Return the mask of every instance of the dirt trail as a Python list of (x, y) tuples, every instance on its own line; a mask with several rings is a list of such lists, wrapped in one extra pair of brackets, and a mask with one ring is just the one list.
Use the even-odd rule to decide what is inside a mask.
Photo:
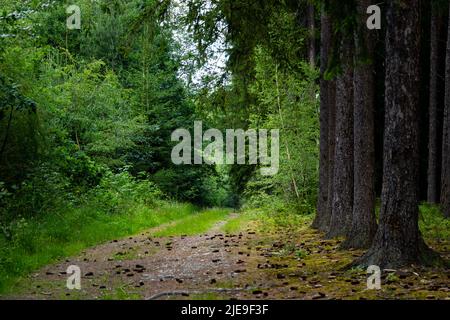
[[(83, 251), (81, 255), (47, 267), (30, 276), (31, 286), (20, 298), (31, 299), (79, 299), (120, 298), (163, 299), (174, 295), (178, 298), (194, 294), (222, 293), (226, 294), (241, 291), (234, 286), (241, 274), (246, 272), (244, 261), (237, 258), (245, 254), (236, 249), (254, 237), (254, 233), (225, 234), (220, 231), (226, 221), (221, 221), (203, 235), (155, 238), (151, 235), (167, 226), (162, 226), (133, 237), (114, 241)], [(69, 290), (65, 287), (67, 278), (66, 270), (69, 265), (79, 266), (82, 274), (81, 290)], [(230, 215), (229, 220), (236, 216)]]
[[(426, 269), (415, 267), (403, 270), (383, 270), (382, 290), (368, 290), (366, 285), (367, 275), (365, 270), (351, 270), (343, 271), (343, 267), (362, 254), (362, 251), (346, 251), (338, 250), (340, 242), (336, 240), (323, 240), (323, 235), (309, 228), (311, 221), (305, 221), (302, 225), (271, 229), (263, 228), (255, 221), (243, 226), (242, 231), (235, 234), (226, 234), (221, 231), (222, 226), (237, 215), (232, 214), (224, 221), (220, 221), (205, 234), (193, 236), (163, 237), (158, 238), (151, 236), (166, 226), (162, 226), (129, 238), (116, 240), (86, 250), (78, 256), (44, 268), (21, 282), (17, 288), (18, 295), (9, 298), (32, 299), (245, 299), (450, 299), (450, 271), (445, 268)], [(70, 290), (66, 288), (66, 268), (71, 265), (78, 265), (82, 271), (81, 290)], [(440, 243), (434, 248), (440, 250), (448, 260), (448, 243)]]

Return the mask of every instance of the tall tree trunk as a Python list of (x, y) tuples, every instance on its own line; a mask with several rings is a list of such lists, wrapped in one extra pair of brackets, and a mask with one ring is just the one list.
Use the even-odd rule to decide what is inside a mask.
[(336, 139), (335, 135), (336, 131), (336, 80), (332, 79), (334, 80), (330, 80), (328, 90), (328, 95), (330, 100), (328, 114), (328, 181), (327, 200), (326, 213), (322, 227), (320, 230), (324, 232), (328, 232), (330, 225), (332, 211), (333, 205), (334, 179), (334, 160)]
[[(330, 178), (330, 143), (329, 138), (331, 125), (330, 121), (332, 109), (334, 108), (333, 81), (326, 80), (324, 76), (328, 64), (331, 47), (331, 23), (329, 15), (322, 8), (321, 19), (321, 42), (320, 65), (321, 78), (320, 81), (320, 140), (319, 188), (317, 210), (317, 214), (312, 227), (324, 232), (328, 230), (330, 215), (330, 207), (328, 201), (328, 191), (330, 182), (332, 182)], [(334, 140), (334, 131), (332, 137)]]
[(442, 16), (436, 6), (436, 2), (432, 1), (431, 31), (431, 42), (430, 65), (430, 85), (429, 118), (428, 164), (427, 181), (428, 179), (427, 200), (431, 203), (439, 203), (438, 190), (439, 181), (438, 170), (438, 164), (439, 160), (438, 155), (438, 143), (439, 139), (438, 134), (438, 82), (439, 56), (439, 40), (441, 32), (441, 23)]
[(419, 136), (418, 132), (419, 90), (420, 83), (419, 74), (420, 32), (420, 0), (387, 0), (387, 9), (385, 101), (384, 169), (383, 176), (382, 202), (378, 229), (371, 247), (367, 253), (355, 263), (362, 265), (376, 265), (383, 268), (389, 267), (394, 268), (409, 265), (415, 263), (426, 263), (431, 257), (431, 252), (426, 246), (421, 236), (418, 225), (418, 190), (417, 186), (419, 161)]
[(354, 47), (352, 38), (347, 35), (343, 35), (340, 51), (340, 59), (343, 69), (343, 73), (337, 77), (336, 84), (336, 116), (334, 166), (333, 187), (332, 210), (330, 224), (327, 237), (332, 238), (346, 235), (349, 229), (353, 207), (353, 47)]
[(447, 218), (450, 218), (450, 11), (449, 14), (449, 20), (446, 59), (445, 89), (445, 98), (444, 121), (443, 135), (442, 158), (442, 165), (441, 188), (441, 203), (444, 214)]
[(315, 27), (315, 8), (313, 4), (308, 4), (307, 10), (308, 20), (309, 41), (308, 50), (308, 56), (309, 62), (312, 67), (315, 67), (316, 51)]
[(377, 228), (375, 213), (375, 191), (374, 187), (375, 165), (374, 115), (374, 72), (372, 63), (360, 62), (364, 58), (373, 59), (373, 46), (370, 37), (370, 31), (366, 28), (365, 19), (367, 7), (370, 6), (370, 0), (359, 0), (357, 4), (358, 17), (361, 24), (355, 33), (355, 54), (354, 91), (354, 191), (353, 210), (351, 227), (346, 240), (342, 245), (343, 248), (369, 248), (371, 244)]

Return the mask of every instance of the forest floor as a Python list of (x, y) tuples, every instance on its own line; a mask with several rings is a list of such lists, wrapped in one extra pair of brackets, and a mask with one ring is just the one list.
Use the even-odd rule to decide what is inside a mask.
[[(190, 235), (170, 234), (176, 227), (177, 222), (157, 227), (134, 236), (116, 240), (85, 250), (79, 255), (45, 267), (21, 280), (14, 289), (14, 294), (0, 297), (6, 299), (203, 299), (450, 299), (450, 270), (443, 268), (426, 268), (415, 267), (399, 270), (382, 270), (382, 290), (367, 290), (367, 272), (362, 269), (342, 270), (346, 265), (361, 255), (362, 251), (339, 251), (339, 240), (323, 240), (322, 235), (309, 227), (311, 223), (311, 217), (303, 218), (295, 224), (282, 226), (263, 222), (245, 215), (231, 214), (224, 220), (217, 221), (206, 233)], [(67, 275), (66, 270), (69, 265), (78, 265), (82, 271), (81, 290), (70, 290), (66, 288)], [(450, 241), (429, 244), (448, 261)]]

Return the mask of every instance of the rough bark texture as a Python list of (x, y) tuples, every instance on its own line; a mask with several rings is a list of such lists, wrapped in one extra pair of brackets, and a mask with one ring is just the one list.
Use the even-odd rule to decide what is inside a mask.
[(336, 84), (336, 116), (334, 165), (333, 188), (332, 209), (330, 225), (327, 235), (328, 238), (332, 238), (346, 235), (348, 231), (351, 220), (353, 201), (353, 40), (349, 38), (345, 38), (342, 42), (340, 55), (343, 73), (337, 77)]
[(372, 64), (360, 62), (364, 58), (373, 59), (373, 49), (372, 42), (369, 35), (370, 31), (366, 28), (364, 18), (367, 8), (370, 4), (371, 0), (359, 0), (357, 6), (359, 19), (363, 22), (355, 33), (355, 60), (354, 83), (354, 189), (353, 212), (352, 216), (351, 227), (346, 240), (342, 245), (343, 248), (369, 248), (377, 229), (375, 214), (375, 195), (374, 182), (375, 168), (374, 111), (374, 72)]
[(439, 45), (438, 41), (441, 30), (440, 26), (441, 14), (435, 6), (435, 2), (432, 2), (432, 6), (431, 27), (431, 33), (430, 74), (430, 90), (429, 113), (429, 129), (428, 152), (428, 165), (427, 178), (428, 182), (427, 197), (427, 201), (431, 203), (439, 203), (438, 190), (439, 181), (438, 164), (439, 160), (438, 155), (438, 143), (439, 139), (438, 134), (438, 79), (439, 57)]
[(329, 84), (328, 93), (330, 101), (328, 113), (328, 125), (329, 123), (328, 132), (328, 182), (327, 199), (326, 214), (323, 221), (322, 228), (319, 229), (324, 232), (328, 232), (331, 218), (333, 202), (332, 203), (334, 188), (333, 182), (334, 180), (334, 161), (335, 147), (336, 111), (336, 80), (330, 80)]
[(331, 23), (329, 17), (323, 9), (321, 19), (321, 51), (320, 68), (321, 73), (320, 88), (321, 92), (320, 99), (320, 148), (319, 181), (319, 187), (317, 209), (317, 214), (312, 226), (322, 231), (327, 231), (330, 218), (328, 202), (328, 191), (330, 180), (329, 174), (330, 170), (330, 158), (329, 143), (330, 125), (329, 121), (330, 117), (330, 112), (334, 105), (334, 98), (332, 90), (332, 81), (325, 80), (324, 75), (327, 68), (331, 45)]
[(385, 125), (384, 150), (384, 164), (382, 198), (379, 226), (372, 245), (368, 252), (356, 263), (360, 265), (375, 265), (386, 268), (394, 268), (409, 265), (415, 263), (425, 263), (431, 258), (431, 254), (421, 237), (418, 225), (418, 190), (417, 186), (419, 161), (419, 137), (418, 132), (419, 88), (420, 82), (419, 78), (420, 26), (419, 20), (420, 10), (419, 0), (388, 0), (387, 6), (386, 59)]
[(450, 13), (449, 15), (449, 28), (447, 44), (446, 63), (446, 73), (445, 77), (446, 81), (445, 88), (445, 98), (444, 121), (443, 135), (442, 158), (441, 192), (441, 203), (444, 214), (447, 218), (450, 218)]

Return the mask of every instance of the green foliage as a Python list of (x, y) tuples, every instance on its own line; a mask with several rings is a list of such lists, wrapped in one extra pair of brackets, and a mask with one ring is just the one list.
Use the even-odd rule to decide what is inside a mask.
[[(94, 161), (84, 152), (79, 150), (77, 146), (73, 144), (69, 144), (68, 146), (63, 146), (56, 149), (56, 152), (49, 157), (48, 162), (43, 162), (44, 169), (40, 172), (46, 172), (57, 171), (59, 172), (68, 178), (74, 187), (89, 187), (97, 185), (101, 179), (103, 174), (107, 171), (107, 167)], [(50, 162), (54, 166), (45, 168), (45, 166), (49, 166)], [(39, 172), (32, 174), (39, 175)]]
[(284, 211), (293, 209), (297, 212), (310, 213), (314, 211), (317, 186), (318, 157), (318, 102), (316, 98), (318, 73), (310, 68), (305, 63), (307, 43), (311, 35), (302, 18), (302, 14), (306, 12), (307, 1), (288, 1), (284, 2), (272, 1), (237, 1), (221, 0), (208, 5), (201, 1), (193, 0), (188, 2), (189, 11), (185, 18), (196, 42), (201, 61), (208, 58), (209, 48), (215, 46), (216, 42), (221, 40), (221, 28), (226, 25), (225, 42), (229, 45), (227, 70), (232, 74), (228, 81), (221, 81), (211, 91), (208, 83), (198, 92), (196, 109), (216, 127), (281, 129), (281, 167), (277, 177), (259, 177), (254, 166), (232, 166), (229, 173), (231, 189), (235, 195), (234, 204), (244, 204), (248, 207), (268, 206), (273, 209)]
[[(292, 209), (293, 204), (295, 212), (306, 213), (312, 213), (315, 207), (316, 199), (318, 168), (318, 142), (319, 136), (317, 89), (315, 82), (318, 73), (305, 64), (300, 64), (299, 68), (302, 72), (298, 74), (282, 70), (263, 48), (257, 48), (256, 53), (256, 80), (250, 91), (258, 98), (250, 118), (252, 128), (280, 128), (280, 169), (277, 175), (270, 177), (263, 177), (255, 174), (247, 185), (245, 193), (248, 197), (248, 206), (268, 206), (273, 210)], [(283, 199), (281, 201), (273, 200), (275, 198)]]
[(448, 241), (450, 238), (450, 220), (444, 217), (442, 212), (439, 207), (439, 206), (426, 203), (422, 203), (420, 207), (420, 213), (419, 226), (421, 231), (424, 238), (435, 241)]
[(193, 166), (174, 166), (168, 169), (162, 169), (155, 173), (151, 178), (166, 194), (173, 198), (183, 201), (187, 201), (204, 206), (231, 206), (231, 201), (229, 193), (227, 177), (225, 172), (217, 174), (214, 167), (210, 166), (205, 166), (201, 168)]
[[(154, 0), (78, 1), (82, 14), (82, 30), (66, 30), (66, 2), (58, 1), (42, 6), (40, 1), (15, 2), (2, 0), (0, 16), (0, 268), (0, 291), (12, 284), (14, 279), (56, 259), (79, 252), (82, 248), (191, 215), (197, 210), (191, 205), (179, 205), (176, 200), (184, 200), (207, 206), (227, 204), (229, 197), (227, 172), (212, 166), (178, 167), (171, 164), (170, 153), (174, 144), (170, 138), (172, 131), (182, 127), (190, 129), (197, 117), (192, 97), (178, 74), (181, 65), (179, 49), (173, 40), (171, 26), (162, 23), (161, 18), (167, 7)], [(205, 228), (224, 215), (226, 211), (215, 210), (197, 216), (192, 222), (192, 229)], [(201, 216), (206, 222), (198, 223)]]
[(259, 224), (264, 231), (285, 230), (296, 230), (302, 228), (308, 228), (311, 224), (314, 217), (313, 215), (303, 215), (299, 214), (292, 210), (288, 211), (274, 211), (270, 210), (266, 207), (260, 207), (262, 208), (252, 209), (248, 211), (255, 216), (258, 221), (262, 222)]
[(80, 43), (80, 50), (82, 54), (87, 57), (104, 61), (113, 68), (120, 69), (124, 62), (123, 50), (121, 50), (121, 46), (126, 29), (126, 16), (120, 12), (120, 8), (116, 8), (112, 5), (101, 8), (98, 4), (94, 5), (92, 9), (95, 20), (90, 23), (87, 31), (83, 33)]
[[(286, 201), (306, 212), (313, 199), (316, 141), (315, 104), (308, 98), (299, 102), (299, 97), (308, 96), (305, 82), (315, 80), (313, 73), (296, 61), (302, 54), (289, 49), (294, 46), (303, 47), (304, 33), (296, 25), (295, 14), (284, 10), (265, 17), (266, 9), (275, 3), (268, 3), (262, 9), (257, 2), (247, 3), (237, 16), (233, 16), (227, 2), (219, 3), (210, 14), (200, 8), (206, 22), (202, 31), (215, 29), (216, 17), (230, 24), (230, 30), (237, 30), (242, 19), (246, 27), (258, 22), (260, 34), (256, 37), (241, 36), (232, 31), (227, 40), (239, 49), (231, 52), (230, 67), (235, 73), (231, 85), (217, 88), (212, 92), (189, 92), (179, 76), (182, 52), (173, 39), (171, 26), (160, 22), (166, 7), (154, 1), (96, 1), (82, 0), (78, 3), (82, 11), (82, 30), (66, 30), (66, 3), (58, 2), (42, 7), (38, 1), (20, 4), (5, 0), (4, 9), (27, 13), (18, 18), (0, 19), (0, 33), (12, 35), (1, 38), (0, 61), (0, 142), (3, 146), (0, 157), (0, 213), (2, 262), (0, 269), (2, 277), (21, 275), (43, 264), (113, 235), (131, 233), (139, 229), (191, 214), (192, 209), (174, 208), (163, 214), (165, 220), (155, 213), (156, 207), (168, 207), (162, 199), (189, 201), (204, 206), (236, 206), (236, 193), (246, 190), (249, 203), (286, 209)], [(213, 126), (223, 129), (235, 127), (274, 128), (289, 127), (282, 136), (282, 149), (289, 144), (293, 157), (281, 159), (282, 167), (279, 176), (265, 179), (255, 175), (255, 167), (175, 166), (170, 162), (170, 153), (174, 143), (170, 141), (171, 132), (178, 128), (192, 129), (194, 120), (204, 120), (205, 127)], [(228, 214), (229, 210), (211, 210), (186, 220), (166, 232), (178, 234), (203, 231)], [(289, 62), (280, 66), (278, 87), (274, 87), (274, 70), (279, 71), (274, 56)], [(291, 176), (298, 180), (301, 201), (292, 193)], [(294, 116), (281, 121), (276, 103), (280, 97), (283, 116), (293, 112)], [(264, 49), (254, 49), (267, 36)], [(294, 76), (286, 70), (294, 66), (298, 73)], [(300, 128), (302, 133), (299, 140), (294, 136)], [(210, 33), (210, 41), (220, 35)], [(227, 110), (221, 115), (220, 107)]]
[(126, 152), (134, 147), (132, 137), (140, 131), (142, 119), (135, 110), (135, 105), (131, 91), (123, 88), (114, 72), (107, 69), (103, 61), (94, 61), (84, 66), (68, 65), (61, 67), (53, 64), (51, 59), (45, 64), (37, 100), (47, 107), (41, 111), (47, 120), (50, 133), (57, 135), (54, 139), (68, 139), (80, 149), (98, 162), (112, 167), (117, 166), (123, 166)]
[(308, 252), (304, 250), (300, 249), (299, 249), (295, 251), (295, 254), (297, 258), (302, 259), (306, 257), (307, 255), (308, 257)]
[(139, 205), (155, 207), (160, 202), (158, 200), (162, 198), (163, 194), (156, 185), (149, 181), (144, 173), (139, 181), (126, 171), (123, 171), (118, 173), (107, 172), (104, 176), (100, 183), (89, 195), (92, 199), (92, 203), (96, 202), (94, 207), (102, 209), (106, 212), (113, 214), (130, 211), (134, 206)]
[[(142, 172), (148, 173), (146, 179), (160, 184), (160, 189), (174, 199), (189, 200), (204, 205), (221, 204), (227, 196), (222, 177), (212, 167), (192, 167), (185, 170), (173, 166), (170, 161), (170, 151), (174, 144), (170, 140), (171, 131), (181, 127), (190, 128), (196, 118), (192, 102), (177, 74), (180, 64), (169, 26), (160, 24), (160, 14), (165, 8), (154, 9), (158, 6), (156, 1), (97, 1), (83, 0), (78, 3), (82, 12), (82, 30), (66, 30), (66, 3), (58, 2), (45, 6), (32, 2), (18, 7), (9, 2), (4, 7), (19, 12), (20, 19), (1, 19), (0, 24), (2, 32), (10, 32), (13, 36), (0, 39), (4, 45), (0, 54), (0, 124), (0, 176), (8, 192), (16, 193), (16, 217), (27, 211), (27, 216), (43, 214), (57, 202), (55, 190), (59, 190), (59, 199), (74, 198), (87, 193), (88, 189), (98, 186), (105, 172), (117, 173), (125, 166), (136, 178)], [(10, 221), (14, 217), (5, 207), (3, 220)], [(52, 182), (55, 189), (47, 186), (46, 179)], [(25, 27), (29, 27), (30, 33), (20, 32)], [(216, 187), (219, 193), (209, 192)], [(196, 182), (188, 186), (188, 181)]]
[(22, 49), (17, 46), (12, 46), (4, 49), (0, 59), (0, 165), (0, 175), (3, 181), (10, 183), (22, 178), (24, 174), (31, 166), (38, 152), (39, 144), (39, 123), (36, 110), (37, 108), (36, 103), (32, 96), (32, 84), (37, 80), (34, 74), (34, 70), (38, 61), (42, 56), (41, 50), (27, 49)]

